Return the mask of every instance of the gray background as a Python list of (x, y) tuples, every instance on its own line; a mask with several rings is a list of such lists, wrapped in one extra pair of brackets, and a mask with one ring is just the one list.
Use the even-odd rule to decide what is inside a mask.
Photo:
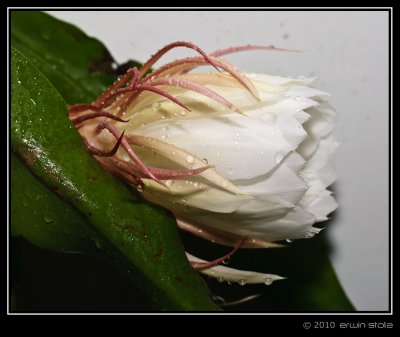
[[(246, 44), (273, 44), (281, 47), (308, 50), (308, 53), (247, 52), (227, 57), (230, 61), (243, 70), (286, 76), (318, 76), (315, 85), (333, 94), (332, 102), (339, 112), (336, 134), (341, 145), (335, 157), (335, 165), (340, 179), (335, 185), (336, 197), (340, 205), (329, 231), (334, 251), (332, 255), (334, 266), (346, 292), (358, 310), (388, 310), (388, 105), (388, 12), (321, 12), (299, 11), (215, 12), (76, 12), (48, 12), (59, 18), (76, 24), (88, 34), (98, 38), (107, 46), (119, 63), (133, 58), (143, 62), (154, 52), (169, 42), (181, 40), (194, 42), (207, 52), (224, 47)], [(186, 55), (194, 55), (180, 48), (162, 59), (161, 63)]]

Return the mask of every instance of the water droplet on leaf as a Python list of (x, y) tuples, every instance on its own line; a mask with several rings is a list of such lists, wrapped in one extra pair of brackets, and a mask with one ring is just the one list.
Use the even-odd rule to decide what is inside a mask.
[(49, 215), (45, 215), (43, 219), (45, 222), (46, 223), (50, 223), (54, 222), (54, 218)]

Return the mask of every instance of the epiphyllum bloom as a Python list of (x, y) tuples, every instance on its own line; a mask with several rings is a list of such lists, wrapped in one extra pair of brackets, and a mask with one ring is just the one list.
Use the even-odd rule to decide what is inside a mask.
[[(121, 77), (92, 104), (78, 104), (70, 107), (70, 117), (84, 139), (89, 150), (104, 168), (137, 186), (147, 200), (161, 205), (173, 212), (179, 227), (205, 239), (236, 248), (266, 248), (279, 246), (276, 241), (313, 237), (319, 231), (313, 224), (327, 219), (327, 215), (338, 206), (327, 188), (335, 179), (335, 173), (328, 162), (337, 145), (332, 135), (335, 112), (326, 101), (327, 94), (310, 86), (312, 79), (299, 78), (295, 79), (259, 74), (244, 74), (219, 57), (230, 52), (252, 49), (279, 50), (273, 47), (247, 46), (222, 50), (209, 55), (190, 43), (178, 42), (166, 46), (157, 53), (140, 69), (131, 69)], [(209, 263), (187, 254), (189, 260), (195, 268), (222, 281), (245, 283), (271, 283), (281, 276), (232, 269), (218, 264), (232, 254)], [(146, 75), (151, 66), (167, 51), (178, 46), (194, 49), (200, 55), (174, 61), (161, 67)], [(219, 70), (211, 73), (190, 73), (195, 67), (209, 65)]]

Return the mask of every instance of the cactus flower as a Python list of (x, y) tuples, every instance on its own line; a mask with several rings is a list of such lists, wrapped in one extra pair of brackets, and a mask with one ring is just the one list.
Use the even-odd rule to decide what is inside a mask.
[[(221, 281), (270, 284), (281, 277), (276, 275), (237, 270), (219, 264), (239, 248), (270, 248), (279, 246), (278, 241), (312, 237), (321, 230), (312, 225), (325, 219), (338, 205), (327, 188), (337, 178), (329, 161), (337, 145), (332, 134), (335, 116), (334, 110), (327, 102), (328, 94), (312, 87), (313, 79), (277, 77), (263, 74), (243, 73), (220, 57), (226, 53), (252, 49), (281, 50), (274, 47), (250, 46), (231, 48), (207, 54), (191, 43), (177, 42), (165, 47), (150, 58), (141, 69), (131, 68), (91, 104), (79, 104), (69, 107), (70, 118), (80, 132), (88, 149), (105, 169), (136, 186), (145, 199), (169, 209), (173, 213), (180, 228), (202, 238), (235, 248), (230, 254), (211, 262), (187, 254), (189, 260), (196, 269)], [(166, 52), (177, 46), (191, 48), (200, 55), (176, 60), (148, 73), (153, 64)], [(197, 73), (191, 71), (200, 66), (212, 66), (214, 71)]]

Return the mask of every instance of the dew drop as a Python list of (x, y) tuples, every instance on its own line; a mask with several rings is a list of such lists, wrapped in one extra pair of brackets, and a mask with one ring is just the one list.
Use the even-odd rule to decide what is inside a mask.
[(30, 99), (35, 106), (36, 106), (36, 103), (32, 98)]
[(228, 257), (224, 260), (223, 261), (222, 263), (225, 265), (227, 265), (231, 263), (231, 259), (232, 258)]
[(166, 140), (164, 139), (168, 138), (168, 134), (163, 134), (161, 137), (162, 140)]
[(242, 286), (246, 285), (246, 281), (244, 279), (240, 279), (242, 280), (239, 280), (238, 284)]
[(304, 236), (306, 238), (311, 238), (315, 236), (315, 232), (306, 232)]
[(271, 112), (267, 112), (262, 116), (262, 120), (267, 124), (271, 125), (275, 123), (277, 118), (275, 114)]
[[(152, 104), (152, 108), (154, 111), (158, 110), (161, 106), (161, 104), (157, 102)], [(165, 119), (165, 116), (164, 117)]]
[(100, 239), (96, 238), (92, 238), (92, 239), (94, 242), (97, 249), (101, 250), (102, 248), (102, 244)]
[(227, 173), (231, 175), (234, 171), (233, 167), (229, 165), (226, 169)]
[(218, 276), (217, 278), (218, 282), (222, 283), (223, 281), (224, 283), (224, 278), (222, 276)]
[(283, 152), (278, 152), (277, 154), (276, 152), (275, 159), (276, 163), (280, 163), (283, 159), (285, 155)]
[(193, 156), (189, 155), (186, 157), (186, 160), (189, 164), (194, 162), (194, 160)]
[(229, 185), (227, 183), (224, 179), (222, 182), (221, 180), (221, 186), (225, 188)]
[(213, 301), (216, 303), (214, 304), (221, 305), (225, 304), (226, 300), (225, 302), (225, 299), (220, 296), (214, 295), (211, 296), (212, 301)]
[(20, 85), (22, 83), (19, 79), (18, 82)]
[(266, 278), (264, 282), (265, 285), (271, 285), (273, 283), (273, 279), (271, 278)]
[(185, 116), (187, 114), (186, 110), (183, 110), (179, 113), (183, 116)]
[(45, 223), (50, 223), (54, 222), (54, 219), (49, 215), (45, 215), (43, 219)]
[(166, 180), (165, 183), (167, 187), (171, 187), (173, 184), (173, 180)]
[(232, 282), (228, 281), (227, 282), (228, 285), (232, 285)]
[(291, 243), (294, 241), (288, 238), (286, 240), (287, 243)]
[(187, 203), (187, 199), (182, 199), (182, 203), (185, 204)]
[(138, 185), (137, 188), (136, 188), (139, 193), (142, 193), (144, 190), (142, 186), (140, 185)]

